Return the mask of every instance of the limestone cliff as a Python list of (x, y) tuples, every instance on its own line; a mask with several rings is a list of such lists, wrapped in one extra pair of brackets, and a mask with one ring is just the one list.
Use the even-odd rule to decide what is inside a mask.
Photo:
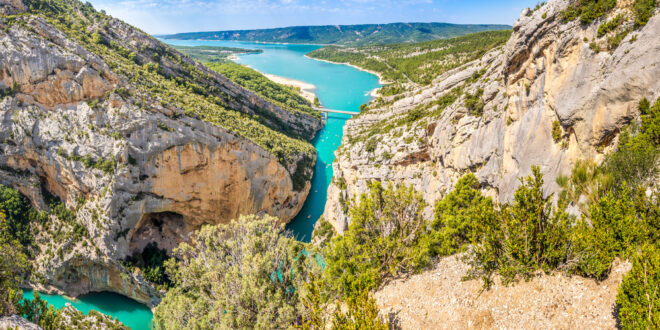
[(640, 98), (654, 99), (660, 96), (660, 15), (655, 14), (645, 26), (625, 35), (619, 46), (609, 51), (605, 50), (609, 37), (632, 26), (626, 22), (610, 35), (599, 35), (598, 26), (618, 14), (632, 16), (629, 1), (621, 1), (609, 16), (584, 26), (578, 21), (564, 22), (560, 14), (573, 1), (553, 0), (534, 11), (525, 10), (514, 26), (512, 37), (505, 46), (491, 51), (478, 60), (437, 77), (432, 84), (386, 100), (385, 105), (371, 109), (348, 121), (345, 127), (345, 134), (333, 168), (335, 177), (329, 188), (324, 217), (340, 232), (346, 229), (345, 201), (364, 192), (368, 179), (410, 184), (423, 193), (429, 208), (447, 192), (462, 175), (469, 171), (476, 174), (485, 193), (504, 201), (510, 200), (519, 183), (518, 178), (531, 174), (531, 165), (539, 165), (545, 179), (545, 193), (550, 194), (560, 190), (554, 180), (561, 174), (568, 174), (576, 160), (585, 159), (602, 160), (603, 155), (615, 147), (620, 129), (638, 117), (637, 106)]
[(308, 194), (315, 156), (313, 148), (308, 142), (322, 124), (316, 115), (275, 106), (136, 29), (76, 1), (0, 0), (0, 183), (18, 188), (39, 209), (46, 210), (54, 199), (60, 199), (75, 215), (73, 220), (51, 215), (48, 222), (39, 225), (35, 285), (74, 296), (93, 291), (115, 291), (153, 306), (159, 300), (157, 291), (138, 274), (132, 274), (119, 261), (152, 241), (169, 250), (203, 224), (227, 223), (241, 214), (269, 213), (286, 223), (296, 215)]

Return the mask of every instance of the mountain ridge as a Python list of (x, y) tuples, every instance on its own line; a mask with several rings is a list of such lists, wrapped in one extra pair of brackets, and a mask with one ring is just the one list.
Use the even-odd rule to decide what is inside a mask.
[(367, 45), (418, 42), (454, 37), (482, 31), (512, 29), (511, 25), (485, 24), (420, 23), (412, 22), (406, 23), (370, 24), (345, 25), (291, 26), (287, 27), (264, 29), (226, 30), (212, 31), (190, 32), (162, 35), (156, 37), (186, 40), (195, 39), (285, 43), (349, 45)]

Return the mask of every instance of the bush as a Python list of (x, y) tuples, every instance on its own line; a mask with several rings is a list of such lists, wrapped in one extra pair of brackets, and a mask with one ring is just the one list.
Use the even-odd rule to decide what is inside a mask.
[(553, 123), (552, 131), (552, 135), (553, 139), (556, 143), (560, 141), (562, 136), (562, 129), (559, 121), (555, 120)]
[(645, 217), (638, 216), (645, 210), (638, 210), (637, 205), (642, 205), (646, 208), (646, 203), (637, 204), (633, 197), (628, 189), (624, 187), (620, 194), (616, 196), (610, 191), (590, 205), (590, 218), (582, 217), (573, 233), (574, 255), (571, 259), (575, 261), (574, 272), (581, 275), (602, 279), (608, 275), (613, 260), (617, 257), (626, 257), (631, 255), (635, 248), (644, 242), (649, 234), (649, 228)]
[(436, 204), (435, 213), (435, 218), (432, 224), (432, 228), (437, 231), (437, 240), (438, 244), (436, 252), (440, 255), (449, 255), (456, 252), (464, 246), (476, 241), (475, 230), (477, 223), (484, 222), (486, 218), (491, 218), (496, 215), (491, 198), (484, 198), (479, 189), (479, 183), (476, 177), (470, 173), (459, 179), (455, 186), (454, 190), (449, 193), (440, 201)]
[(485, 104), (482, 97), (484, 90), (480, 88), (473, 94), (466, 94), (466, 96), (464, 104), (466, 108), (467, 108), (471, 115), (476, 116), (482, 116)]
[(562, 12), (562, 17), (565, 22), (571, 21), (579, 17), (581, 23), (586, 25), (601, 17), (606, 15), (616, 7), (617, 0), (578, 0)]
[(155, 329), (192, 328), (286, 328), (298, 320), (302, 310), (300, 293), (311, 265), (307, 263), (302, 243), (281, 233), (284, 228), (275, 217), (244, 216), (232, 223), (215, 226), (205, 226), (194, 235), (195, 247), (183, 242), (173, 253), (179, 260), (172, 259), (166, 262), (166, 269), (174, 285), (156, 308), (154, 316)]
[[(0, 239), (0, 316), (4, 316), (11, 315), (16, 313), (17, 302), (20, 296), (18, 286), (22, 281), (24, 274), (28, 270), (27, 263), (27, 258), (23, 252), (20, 244), (17, 240), (9, 238), (3, 235)], [(7, 220), (4, 213), (0, 210), (0, 232), (5, 233), (8, 229)]]
[(646, 25), (653, 14), (656, 8), (657, 4), (657, 0), (635, 0), (633, 7), (633, 10), (635, 14), (635, 27), (638, 28), (642, 27)]
[(355, 296), (365, 289), (369, 290), (378, 286), (384, 278), (400, 273), (417, 272), (429, 265), (432, 254), (432, 246), (431, 237), (426, 234), (427, 222), (422, 215), (425, 205), (421, 195), (410, 187), (389, 185), (385, 189), (380, 182), (370, 182), (368, 193), (361, 196), (359, 201), (352, 201), (349, 210), (350, 224), (343, 236), (335, 236), (323, 252), (326, 263), (325, 273), (330, 291), (344, 297)]
[(556, 268), (564, 262), (567, 255), (570, 218), (564, 211), (565, 205), (560, 204), (553, 212), (551, 196), (544, 197), (542, 188), (543, 184), (542, 176), (538, 167), (534, 166), (532, 176), (520, 180), (522, 185), (516, 190), (513, 203), (503, 205), (498, 217), (487, 218), (482, 222), (477, 223), (477, 234), (479, 239), (473, 251), (474, 260), (470, 275), (475, 276), (481, 276), (486, 287), (490, 285), (490, 277), (494, 272), (498, 272), (506, 283), (516, 280), (518, 276), (529, 278), (535, 272), (540, 269), (548, 271)]
[(169, 259), (167, 255), (167, 251), (159, 248), (155, 242), (151, 242), (145, 246), (142, 252), (134, 252), (132, 256), (127, 258), (125, 262), (126, 265), (140, 268), (144, 275), (145, 279), (153, 283), (167, 287), (171, 285), (171, 281), (165, 272), (165, 261)]
[(334, 329), (358, 330), (362, 329), (381, 330), (388, 330), (390, 325), (379, 316), (378, 306), (367, 290), (364, 290), (356, 295), (348, 298), (346, 303), (347, 307), (346, 313), (341, 312), (341, 305), (337, 302), (332, 324)]
[(634, 258), (632, 270), (626, 275), (625, 275), (617, 296), (617, 303), (619, 307), (619, 316), (621, 323), (622, 329), (656, 329), (660, 327), (660, 248), (653, 245), (646, 245), (641, 253)]

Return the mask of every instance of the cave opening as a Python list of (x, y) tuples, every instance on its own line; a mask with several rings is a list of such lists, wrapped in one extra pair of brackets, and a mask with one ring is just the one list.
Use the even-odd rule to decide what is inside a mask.
[(154, 245), (166, 251), (168, 255), (171, 255), (172, 250), (177, 247), (180, 243), (187, 240), (187, 232), (184, 217), (180, 214), (173, 212), (157, 212), (153, 213), (148, 213), (144, 214), (138, 223), (137, 227), (131, 238), (129, 248), (131, 254), (143, 252), (148, 245)]

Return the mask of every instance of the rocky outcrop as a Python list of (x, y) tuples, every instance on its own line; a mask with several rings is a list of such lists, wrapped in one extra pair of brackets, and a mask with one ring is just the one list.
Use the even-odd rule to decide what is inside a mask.
[[(342, 233), (348, 223), (344, 208), (345, 201), (364, 192), (368, 180), (390, 181), (412, 185), (424, 194), (430, 216), (432, 207), (465, 172), (475, 172), (485, 193), (503, 202), (511, 199), (521, 177), (531, 174), (531, 165), (539, 165), (544, 176), (546, 194), (556, 193), (559, 189), (554, 180), (561, 174), (568, 174), (576, 160), (585, 159), (602, 160), (603, 155), (615, 147), (620, 129), (638, 116), (637, 105), (641, 98), (654, 99), (660, 96), (660, 59), (657, 55), (660, 51), (660, 15), (654, 15), (645, 27), (628, 34), (614, 51), (594, 51), (595, 44), (604, 49), (608, 36), (598, 37), (597, 30), (604, 18), (584, 27), (577, 21), (563, 23), (560, 12), (570, 4), (569, 0), (555, 0), (532, 12), (527, 9), (513, 27), (513, 34), (505, 47), (492, 50), (480, 59), (438, 77), (431, 85), (407, 93), (392, 100), (390, 104), (370, 110), (347, 122), (343, 142), (333, 166), (335, 178), (329, 188), (324, 218)], [(483, 104), (483, 115), (467, 110), (465, 100), (475, 94)], [(401, 120), (414, 110), (421, 108), (432, 114), (413, 122)], [(451, 104), (442, 110), (436, 101), (447, 98), (453, 93), (459, 93)], [(622, 6), (611, 13), (610, 18), (620, 13), (631, 15), (628, 8)], [(376, 145), (372, 153), (365, 150), (369, 141)], [(553, 137), (553, 124), (556, 120), (560, 124)], [(398, 122), (409, 123), (399, 126), (385, 125)]]
[(13, 315), (9, 316), (0, 317), (0, 329), (5, 330), (9, 329), (28, 330), (40, 330), (42, 328), (30, 322), (24, 318), (17, 315)]
[[(315, 159), (313, 149), (303, 138), (311, 139), (322, 123), (312, 115), (280, 108), (189, 59), (125, 23), (108, 17), (104, 18), (99, 50), (68, 35), (43, 17), (27, 15), (2, 21), (0, 45), (0, 183), (18, 188), (39, 210), (45, 210), (54, 196), (76, 213), (73, 221), (51, 216), (37, 237), (40, 252), (36, 259), (37, 276), (34, 285), (75, 296), (92, 291), (115, 291), (152, 306), (158, 302), (159, 293), (140, 276), (123, 267), (119, 261), (153, 241), (169, 251), (204, 224), (226, 223), (243, 214), (270, 214), (287, 223), (298, 213), (310, 189), (310, 181), (303, 181), (300, 187), (293, 186), (296, 175), (310, 177)], [(139, 64), (134, 70), (158, 70), (159, 76), (192, 89), (205, 86), (204, 97), (223, 107), (259, 120), (264, 130), (281, 130), (303, 145), (297, 152), (273, 151), (243, 136), (228, 126), (165, 101), (170, 95), (156, 87), (149, 90), (135, 84), (137, 74), (106, 60), (122, 55)], [(26, 11), (20, 0), (0, 3), (0, 15)], [(74, 1), (64, 1), (83, 8), (71, 15), (74, 20), (89, 9)], [(90, 25), (89, 32), (99, 27)]]

